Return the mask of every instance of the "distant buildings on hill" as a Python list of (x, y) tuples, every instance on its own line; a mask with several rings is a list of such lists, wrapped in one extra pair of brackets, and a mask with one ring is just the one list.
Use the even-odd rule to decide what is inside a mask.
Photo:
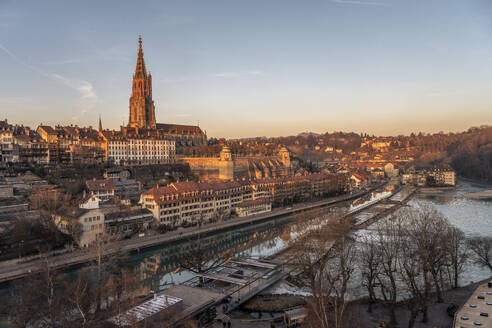
[(200, 180), (245, 180), (267, 178), (276, 178), (288, 175), (294, 173), (290, 157), (290, 153), (287, 148), (283, 147), (279, 150), (277, 154), (272, 156), (237, 156), (233, 154), (228, 146), (224, 146), (218, 157), (179, 157), (180, 161), (188, 164), (193, 172), (199, 176)]

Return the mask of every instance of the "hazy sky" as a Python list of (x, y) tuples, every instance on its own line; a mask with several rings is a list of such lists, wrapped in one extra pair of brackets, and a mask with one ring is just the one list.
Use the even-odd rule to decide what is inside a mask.
[(138, 34), (142, 34), (145, 62), (153, 77), (153, 92), (157, 121), (165, 123), (199, 124), (211, 137), (234, 137), (291, 135), (304, 131), (321, 132), (339, 130), (389, 135), (421, 131), (456, 131), (483, 124), (492, 124), (492, 0), (266, 0), (84, 1), (42, 1), (0, 0), (0, 117), (35, 127), (40, 123), (59, 124), (97, 125), (98, 115), (102, 115), (103, 127), (116, 128), (128, 119), (128, 105), (132, 75), (136, 64)]

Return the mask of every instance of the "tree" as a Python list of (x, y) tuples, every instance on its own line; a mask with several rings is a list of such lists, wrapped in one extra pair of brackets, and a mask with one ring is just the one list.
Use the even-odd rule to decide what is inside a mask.
[(74, 282), (65, 282), (65, 289), (67, 292), (65, 296), (68, 303), (74, 310), (77, 316), (81, 317), (81, 327), (84, 328), (88, 326), (88, 324), (94, 320), (93, 312), (92, 309), (94, 297), (94, 287), (89, 278), (85, 273), (80, 273)]
[(11, 295), (5, 306), (8, 310), (8, 318), (10, 323), (17, 328), (23, 328), (33, 326), (39, 319), (39, 312), (38, 308), (40, 305), (38, 296), (35, 292), (39, 290), (38, 280), (31, 276), (14, 282)]
[(381, 223), (377, 225), (376, 230), (375, 242), (377, 247), (377, 253), (380, 260), (380, 274), (376, 275), (377, 286), (379, 293), (382, 297), (382, 303), (387, 309), (389, 313), (391, 326), (396, 326), (397, 322), (395, 310), (397, 305), (398, 298), (400, 290), (397, 282), (398, 260), (401, 255), (401, 244), (402, 226), (401, 218), (397, 216), (393, 216)]
[(60, 232), (49, 215), (42, 211), (38, 216), (29, 217), (22, 215), (17, 216), (13, 221), (11, 233), (12, 243), (18, 250), (19, 257), (39, 252), (49, 251), (56, 248), (62, 247), (69, 239), (69, 237)]
[(9, 305), (9, 319), (17, 327), (35, 327), (58, 328), (67, 327), (66, 323), (71, 317), (69, 308), (64, 298), (60, 294), (59, 289), (62, 283), (60, 278), (50, 264), (47, 258), (44, 258), (42, 271), (38, 273), (25, 278), (16, 283), (13, 290), (13, 296)]
[(50, 216), (62, 208), (70, 205), (71, 196), (57, 189), (51, 190), (43, 190), (41, 189), (34, 193), (29, 196), (29, 202), (32, 208), (36, 210), (42, 210), (47, 212)]
[(358, 267), (361, 273), (362, 277), (362, 284), (367, 290), (369, 299), (368, 308), (367, 312), (372, 312), (372, 306), (377, 300), (375, 287), (377, 278), (381, 271), (379, 253), (376, 245), (373, 241), (371, 237), (365, 236), (360, 240)]
[(122, 251), (113, 252), (110, 258), (107, 253), (110, 251), (112, 239), (109, 235), (103, 234), (102, 236), (98, 236), (89, 249), (89, 251), (94, 259), (94, 263), (96, 268), (96, 276), (94, 296), (95, 298), (95, 311), (98, 315), (101, 309), (101, 307), (104, 294), (104, 286), (108, 279), (113, 275), (120, 272), (120, 270), (123, 265), (125, 257), (125, 253)]
[(350, 219), (342, 219), (333, 213), (327, 215), (327, 219), (330, 224), (313, 231), (294, 241), (293, 250), (294, 254), (293, 259), (294, 263), (303, 273), (305, 283), (312, 295), (308, 304), (313, 320), (307, 322), (310, 327), (344, 327), (344, 316), (347, 305), (348, 284), (352, 276), (355, 266), (355, 249), (353, 241), (347, 237), (351, 227)]
[(448, 266), (448, 275), (450, 283), (454, 288), (459, 288), (459, 277), (468, 261), (469, 254), (469, 250), (467, 240), (465, 235), (463, 231), (456, 227), (448, 227), (448, 231), (446, 233), (446, 248), (445, 246), (447, 257), (446, 255)]
[(470, 249), (474, 256), (475, 263), (483, 267), (488, 267), (492, 272), (492, 237), (482, 237), (478, 236), (469, 239), (468, 244)]
[[(191, 249), (185, 253), (181, 254), (177, 261), (177, 266), (197, 274), (201, 274), (225, 264), (234, 255), (232, 250), (228, 250), (217, 255), (209, 251), (215, 247), (211, 244), (205, 245), (200, 237), (198, 239), (189, 241)], [(204, 282), (203, 277), (199, 276), (199, 287), (203, 286)]]

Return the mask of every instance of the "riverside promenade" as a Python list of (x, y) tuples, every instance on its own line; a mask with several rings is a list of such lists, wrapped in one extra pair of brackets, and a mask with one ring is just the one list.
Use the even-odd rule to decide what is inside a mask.
[[(382, 183), (367, 190), (351, 194), (346, 194), (317, 201), (297, 204), (289, 207), (275, 209), (271, 212), (258, 215), (241, 218), (233, 218), (227, 221), (210, 224), (200, 227), (187, 228), (162, 234), (111, 242), (106, 247), (103, 251), (104, 256), (120, 253), (127, 253), (165, 244), (177, 242), (183, 240), (188, 240), (198, 236), (216, 233), (221, 231), (275, 218), (276, 217), (300, 213), (304, 211), (326, 206), (355, 199), (363, 196), (384, 185)], [(59, 255), (44, 256), (39, 258), (23, 261), (20, 258), (16, 263), (12, 260), (0, 263), (0, 283), (22, 278), (33, 273), (40, 272), (47, 266), (53, 269), (60, 269), (91, 262), (97, 258), (97, 253), (88, 249), (80, 249)]]

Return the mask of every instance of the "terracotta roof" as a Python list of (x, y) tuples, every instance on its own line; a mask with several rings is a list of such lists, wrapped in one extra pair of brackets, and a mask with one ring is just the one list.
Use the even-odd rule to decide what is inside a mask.
[(37, 127), (39, 128), (37, 129), (41, 129), (43, 130), (47, 133), (52, 135), (56, 135), (57, 134), (55, 130), (50, 126), (41, 125)]
[(171, 124), (167, 124), (157, 123), (156, 125), (157, 129), (163, 131), (163, 132), (173, 134), (173, 133), (180, 134), (184, 133), (195, 134), (203, 134), (202, 130), (197, 126), (187, 125)]
[(199, 191), (199, 184), (195, 182), (189, 181), (185, 181), (187, 182), (175, 182), (170, 184), (170, 186), (174, 188), (177, 192), (181, 193), (184, 192), (188, 192)]
[(115, 190), (116, 188), (114, 184), (112, 179), (104, 179), (102, 180), (87, 180), (86, 183), (87, 186), (90, 191), (97, 191), (95, 190), (102, 191), (108, 191)]
[(272, 202), (268, 199), (264, 197), (259, 198), (254, 200), (243, 201), (235, 207), (239, 208), (243, 208), (248, 207), (265, 204), (271, 203)]
[(176, 195), (179, 193), (173, 187), (165, 186), (163, 187), (155, 187), (145, 191), (143, 194), (146, 195), (150, 195), (154, 196), (154, 199), (158, 199), (160, 196), (169, 195)]

